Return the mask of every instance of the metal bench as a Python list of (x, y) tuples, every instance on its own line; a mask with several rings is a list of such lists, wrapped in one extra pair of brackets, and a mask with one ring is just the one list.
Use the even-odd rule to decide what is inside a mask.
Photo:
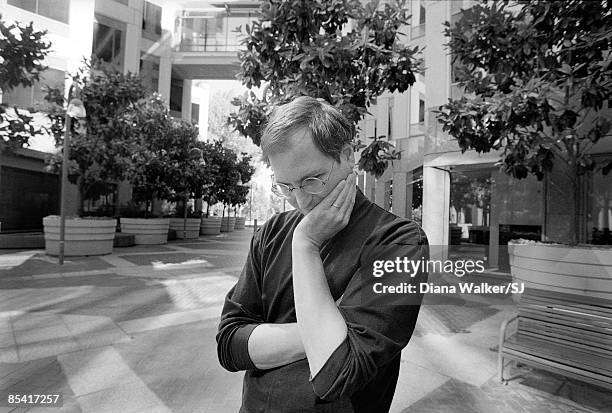
[[(501, 324), (498, 354), (498, 366), (499, 378), (502, 383), (508, 383), (504, 378), (504, 360), (508, 359), (597, 385), (607, 389), (612, 389), (612, 301), (603, 299), (532, 289), (524, 292), (519, 303), (517, 315)], [(507, 338), (506, 335), (509, 323), (518, 321), (516, 333)]]

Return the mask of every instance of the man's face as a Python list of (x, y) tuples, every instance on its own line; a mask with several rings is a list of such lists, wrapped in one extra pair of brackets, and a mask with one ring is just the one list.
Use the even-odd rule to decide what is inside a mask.
[[(289, 149), (270, 155), (269, 160), (274, 173), (276, 182), (297, 188), (292, 191), (288, 203), (305, 215), (327, 196), (341, 180), (345, 179), (353, 171), (354, 163), (354, 156), (351, 146), (347, 145), (340, 155), (340, 162), (336, 161), (319, 150), (314, 143), (308, 130), (300, 129), (288, 136)], [(315, 177), (325, 181), (329, 175), (329, 179), (320, 194), (309, 194), (298, 188), (306, 178)]]

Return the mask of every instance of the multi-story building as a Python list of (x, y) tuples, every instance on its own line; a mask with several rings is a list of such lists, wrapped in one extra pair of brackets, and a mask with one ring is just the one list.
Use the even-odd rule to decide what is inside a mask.
[[(0, 95), (2, 102), (22, 108), (31, 108), (44, 100), (44, 85), (66, 88), (68, 74), (76, 72), (86, 57), (94, 56), (122, 71), (140, 74), (149, 90), (160, 94), (168, 102), (172, 115), (197, 122), (201, 121), (201, 134), (205, 135), (208, 93), (194, 80), (205, 79), (232, 79), (238, 67), (237, 57), (238, 41), (234, 28), (250, 21), (257, 7), (257, 3), (236, 1), (215, 4), (198, 1), (158, 0), (0, 0), (0, 13), (4, 21), (33, 22), (35, 30), (47, 30), (47, 40), (52, 43), (51, 52), (44, 62), (48, 67), (37, 84), (27, 88), (20, 87)], [(57, 175), (45, 171), (45, 152), (52, 152), (55, 148), (51, 138), (33, 139), (29, 148), (0, 155), (0, 220), (3, 230), (21, 230), (42, 228), (42, 216), (59, 212), (59, 181)], [(69, 213), (76, 212), (76, 189), (71, 185), (69, 189), (70, 200)], [(118, 194), (121, 203), (130, 198), (129, 186), (121, 185)]]
[[(406, 41), (413, 45), (426, 46), (424, 53), (425, 71), (408, 93), (382, 96), (372, 110), (373, 116), (363, 121), (361, 139), (367, 141), (367, 136), (389, 136), (401, 153), (401, 158), (378, 180), (370, 176), (362, 176), (360, 183), (366, 194), (384, 208), (390, 208), (395, 214), (420, 220), (431, 245), (449, 245), (461, 227), (462, 237), (482, 246), (479, 253), (485, 255), (492, 267), (507, 267), (507, 255), (503, 247), (511, 237), (539, 239), (545, 234), (550, 238), (561, 238), (570, 231), (574, 207), (567, 193), (568, 184), (561, 163), (555, 164), (555, 171), (549, 179), (538, 181), (533, 177), (521, 180), (515, 180), (504, 174), (495, 164), (499, 161), (500, 153), (479, 154), (473, 151), (462, 153), (456, 141), (442, 131), (434, 112), (450, 98), (459, 98), (463, 92), (458, 84), (454, 82), (450, 51), (443, 45), (449, 42), (443, 33), (443, 23), (457, 21), (462, 9), (470, 7), (474, 2), (470, 0), (411, 0), (412, 23)], [(594, 242), (595, 234), (608, 233), (612, 220), (612, 179), (599, 173), (585, 176), (582, 183), (583, 191), (580, 232), (578, 236), (580, 242)], [(607, 136), (592, 149), (591, 153), (601, 159), (612, 159), (612, 137)], [(471, 203), (464, 196), (469, 187), (479, 193), (479, 200)]]

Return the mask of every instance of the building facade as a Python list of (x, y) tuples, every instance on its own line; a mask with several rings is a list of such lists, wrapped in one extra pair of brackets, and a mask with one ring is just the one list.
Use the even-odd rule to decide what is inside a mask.
[[(484, 255), (491, 267), (507, 268), (507, 254), (505, 247), (509, 239), (518, 237), (543, 240), (567, 237), (575, 208), (567, 192), (569, 187), (561, 164), (557, 162), (552, 176), (540, 182), (533, 177), (521, 180), (515, 180), (501, 172), (496, 164), (500, 157), (500, 153), (479, 154), (473, 151), (462, 153), (456, 141), (442, 131), (434, 112), (449, 99), (461, 97), (462, 91), (458, 84), (454, 83), (450, 52), (444, 45), (449, 41), (443, 34), (443, 23), (456, 21), (459, 17), (461, 9), (469, 8), (474, 2), (470, 0), (411, 0), (410, 4), (412, 16), (412, 26), (405, 30), (407, 43), (426, 47), (424, 53), (425, 72), (407, 93), (382, 96), (372, 111), (373, 115), (363, 122), (360, 138), (366, 142), (370, 136), (389, 136), (401, 154), (401, 160), (393, 161), (392, 167), (379, 179), (365, 175), (360, 178), (360, 185), (368, 196), (384, 208), (390, 209), (398, 215), (415, 219), (421, 223), (432, 245), (444, 246), (459, 242), (459, 237), (475, 246), (474, 253)], [(584, 189), (580, 214), (581, 226), (578, 237), (581, 243), (601, 243), (601, 234), (609, 234), (612, 217), (612, 178), (598, 174), (584, 176), (581, 185)], [(612, 137), (608, 136), (600, 141), (590, 152), (603, 160), (612, 158)]]
[[(33, 23), (35, 30), (48, 32), (46, 38), (53, 46), (44, 63), (48, 67), (37, 84), (27, 88), (21, 87), (0, 94), (0, 101), (23, 109), (36, 108), (37, 104), (44, 101), (45, 85), (68, 89), (68, 75), (76, 72), (86, 58), (94, 55), (103, 63), (121, 71), (139, 74), (150, 92), (158, 92), (168, 103), (172, 115), (199, 123), (201, 136), (206, 136), (207, 103), (208, 95), (206, 90), (198, 86), (198, 79), (232, 79), (238, 67), (236, 53), (238, 41), (232, 29), (251, 20), (258, 4), (234, 2), (231, 6), (225, 4), (207, 5), (200, 1), (146, 0), (0, 0), (0, 14), (5, 22)], [(41, 229), (44, 215), (59, 213), (59, 197), (49, 195), (48, 187), (59, 193), (58, 176), (45, 170), (45, 154), (56, 151), (52, 137), (31, 139), (29, 149), (0, 155), (0, 219), (2, 231), (11, 231)], [(77, 191), (71, 184), (68, 214), (77, 212)], [(129, 185), (120, 185), (117, 193), (120, 203), (128, 201), (131, 196)], [(34, 210), (23, 205), (39, 205)]]

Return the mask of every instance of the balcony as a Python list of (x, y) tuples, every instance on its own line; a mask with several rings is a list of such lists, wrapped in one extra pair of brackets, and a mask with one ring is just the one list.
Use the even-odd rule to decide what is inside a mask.
[(256, 12), (252, 7), (243, 9), (234, 7), (230, 10), (223, 9), (193, 10), (185, 10), (178, 24), (176, 37), (181, 40), (175, 47), (172, 60), (173, 70), (178, 77), (185, 79), (233, 79), (239, 67), (237, 52), (240, 48), (241, 34), (235, 30), (253, 22), (256, 18)]
[(180, 20), (179, 33), (180, 42), (177, 46), (176, 51), (183, 52), (205, 53), (214, 52), (230, 52), (234, 53), (239, 50), (241, 34), (236, 31), (237, 27), (242, 27), (243, 31), (245, 25), (250, 24), (256, 19), (256, 14), (255, 10), (241, 10), (228, 12), (224, 9), (219, 9), (219, 11), (186, 11)]

